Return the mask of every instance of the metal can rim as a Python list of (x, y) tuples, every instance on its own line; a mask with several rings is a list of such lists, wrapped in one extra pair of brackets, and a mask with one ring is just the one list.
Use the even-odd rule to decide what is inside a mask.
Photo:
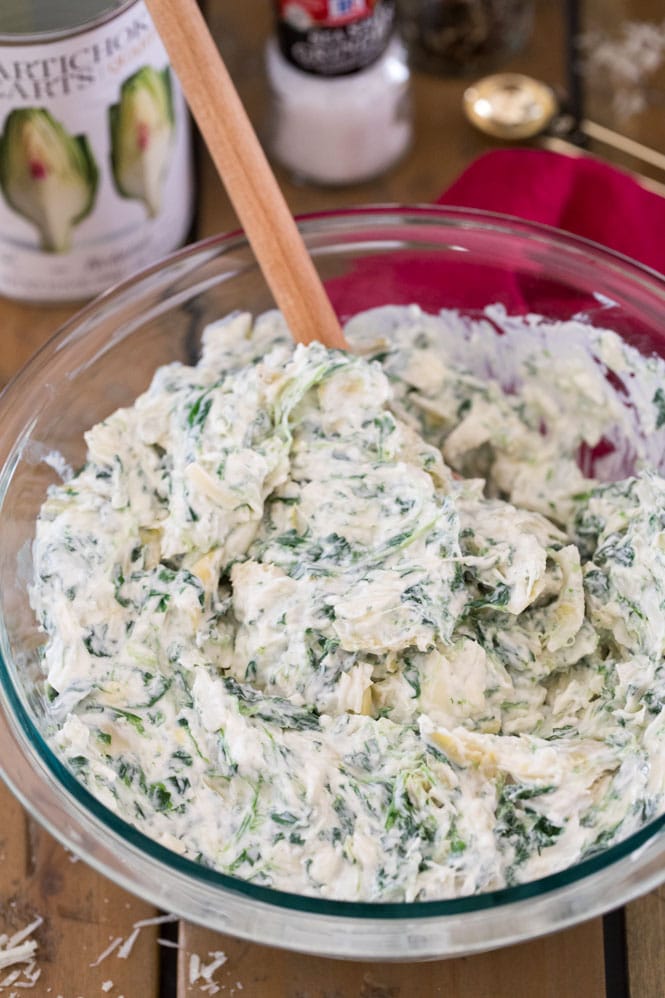
[(105, 11), (77, 26), (48, 31), (38, 31), (30, 33), (0, 33), (0, 47), (17, 47), (34, 44), (48, 44), (66, 40), (100, 28), (139, 3), (141, 0), (126, 0), (118, 6), (110, 7)]

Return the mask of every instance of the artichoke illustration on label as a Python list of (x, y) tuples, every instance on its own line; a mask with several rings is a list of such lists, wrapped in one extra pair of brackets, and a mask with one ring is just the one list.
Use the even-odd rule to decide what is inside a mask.
[(150, 217), (158, 216), (161, 206), (163, 185), (169, 165), (174, 134), (174, 115), (170, 73), (169, 68), (159, 71), (149, 66), (144, 66), (122, 83), (119, 102), (109, 108), (111, 143), (111, 158), (112, 172), (117, 190), (124, 197), (143, 201)]
[(98, 169), (85, 135), (72, 135), (44, 108), (22, 108), (13, 110), (6, 119), (0, 142), (0, 186), (7, 202), (14, 210), (35, 225), (40, 233), (42, 250), (61, 254), (70, 248), (73, 228), (89, 214), (94, 204), (98, 182)]

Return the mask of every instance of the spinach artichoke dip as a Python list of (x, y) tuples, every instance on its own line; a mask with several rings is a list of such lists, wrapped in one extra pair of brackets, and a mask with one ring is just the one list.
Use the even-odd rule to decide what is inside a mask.
[(665, 804), (665, 480), (655, 469), (665, 450), (665, 364), (586, 322), (510, 317), (497, 305), (474, 319), (449, 311), (433, 317), (414, 306), (378, 308), (354, 317), (345, 328), (355, 354), (292, 345), (280, 314), (234, 314), (207, 327), (198, 365), (170, 364), (157, 371), (148, 392), (86, 433), (88, 456), (82, 471), (50, 489), (37, 524), (31, 601), (48, 641), (42, 649), (52, 744), (83, 784), (111, 810), (166, 847), (210, 867), (266, 886), (329, 898), (386, 902), (449, 898), (530, 880), (560, 870), (626, 836), (660, 811)]

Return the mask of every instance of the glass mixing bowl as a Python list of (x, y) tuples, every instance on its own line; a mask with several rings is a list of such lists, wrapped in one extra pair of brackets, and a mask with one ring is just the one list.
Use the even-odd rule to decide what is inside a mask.
[[(95, 300), (52, 338), (8, 387), (0, 400), (0, 761), (5, 779), (28, 810), (69, 848), (116, 882), (165, 909), (218, 930), (259, 942), (330, 956), (397, 960), (437, 958), (488, 949), (545, 933), (608, 910), (649, 889), (665, 878), (665, 814), (617, 845), (562, 872), (527, 884), (456, 900), (381, 904), (329, 901), (270, 890), (204, 868), (151, 841), (92, 797), (51, 751), (42, 734), (45, 711), (40, 685), (38, 646), (42, 643), (27, 599), (34, 523), (48, 484), (58, 479), (47, 458), (56, 451), (74, 468), (84, 461), (83, 431), (144, 391), (156, 366), (175, 360), (194, 361), (204, 324), (237, 308), (259, 313), (272, 305), (271, 297), (244, 236), (232, 233), (189, 247)], [(539, 226), (468, 210), (378, 207), (309, 217), (300, 223), (305, 240), (341, 318), (373, 305), (417, 302), (427, 311), (453, 306), (472, 313), (491, 302), (501, 302), (513, 313), (535, 312), (560, 319), (582, 314), (596, 324), (613, 329), (643, 350), (665, 354), (665, 279), (594, 244)]]

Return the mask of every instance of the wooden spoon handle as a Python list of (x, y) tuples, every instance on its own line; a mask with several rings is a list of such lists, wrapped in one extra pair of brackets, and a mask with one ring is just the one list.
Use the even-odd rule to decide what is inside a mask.
[(306, 344), (316, 339), (328, 347), (347, 349), (347, 344), (334, 311), (228, 73), (195, 0), (147, 0), (147, 5), (181, 84), (188, 103), (278, 306), (281, 310), (296, 341)]

